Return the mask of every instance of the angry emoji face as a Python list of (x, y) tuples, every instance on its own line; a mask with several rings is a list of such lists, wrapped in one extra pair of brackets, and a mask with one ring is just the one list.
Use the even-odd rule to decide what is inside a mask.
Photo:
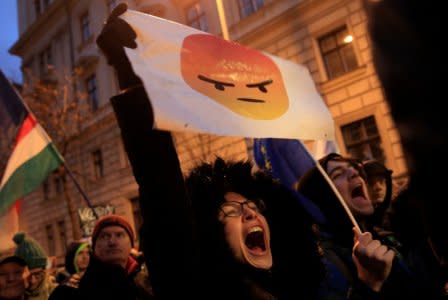
[(201, 34), (195, 34), (186, 37), (183, 41), (181, 55), (181, 71), (184, 81), (193, 89), (234, 112), (245, 117), (258, 120), (271, 120), (282, 116), (288, 109), (289, 101), (280, 70), (272, 59), (256, 50), (245, 47), (236, 43), (226, 41), (213, 35)]

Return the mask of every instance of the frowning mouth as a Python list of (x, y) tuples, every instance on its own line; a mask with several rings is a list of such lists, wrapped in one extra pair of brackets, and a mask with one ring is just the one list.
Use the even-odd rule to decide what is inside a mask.
[(237, 98), (237, 100), (242, 101), (256, 103), (265, 103), (265, 100), (256, 99), (248, 98)]

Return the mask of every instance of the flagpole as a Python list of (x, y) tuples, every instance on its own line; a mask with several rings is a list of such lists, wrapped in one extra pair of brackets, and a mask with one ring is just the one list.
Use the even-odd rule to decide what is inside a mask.
[(217, 6), (220, 23), (221, 28), (223, 37), (226, 40), (230, 40), (228, 29), (226, 21), (225, 11), (224, 10), (222, 0), (216, 0), (216, 4)]
[(75, 186), (82, 196), (86, 202), (89, 208), (91, 208), (96, 219), (99, 219), (99, 217), (94, 208), (90, 200), (83, 190), (78, 182), (74, 176), (72, 172), (68, 166), (64, 161), (63, 165), (68, 174), (73, 181), (75, 185)]
[(314, 162), (317, 168), (330, 186), (340, 203), (343, 207), (355, 228), (359, 231), (357, 232), (362, 232), (358, 223), (354, 217), (350, 209), (345, 202), (343, 198), (335, 186), (333, 182), (329, 177), (327, 173), (322, 167), (320, 164), (308, 150), (301, 140), (299, 140), (302, 144), (306, 152), (309, 156)]

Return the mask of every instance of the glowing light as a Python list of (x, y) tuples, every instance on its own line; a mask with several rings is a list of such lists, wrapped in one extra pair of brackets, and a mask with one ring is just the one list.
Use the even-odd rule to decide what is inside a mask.
[(343, 40), (345, 44), (346, 43), (351, 43), (353, 41), (353, 37), (352, 35), (348, 35), (346, 36), (345, 36)]

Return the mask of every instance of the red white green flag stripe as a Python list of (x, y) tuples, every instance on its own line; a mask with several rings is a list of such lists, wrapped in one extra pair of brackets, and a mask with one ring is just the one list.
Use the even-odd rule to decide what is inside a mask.
[[(36, 121), (34, 117), (27, 109), (13, 88), (0, 71), (0, 115), (7, 116), (12, 122), (2, 124), (0, 120), (0, 125), (4, 126), (5, 124), (9, 127), (17, 126), (15, 140), (10, 141), (14, 146), (2, 175), (0, 183), (0, 214), (4, 212), (18, 199), (28, 194), (38, 187), (46, 178), (48, 174), (58, 167), (63, 161), (63, 159), (48, 136), (45, 131)], [(2, 128), (6, 131), (11, 132), (10, 128)]]

